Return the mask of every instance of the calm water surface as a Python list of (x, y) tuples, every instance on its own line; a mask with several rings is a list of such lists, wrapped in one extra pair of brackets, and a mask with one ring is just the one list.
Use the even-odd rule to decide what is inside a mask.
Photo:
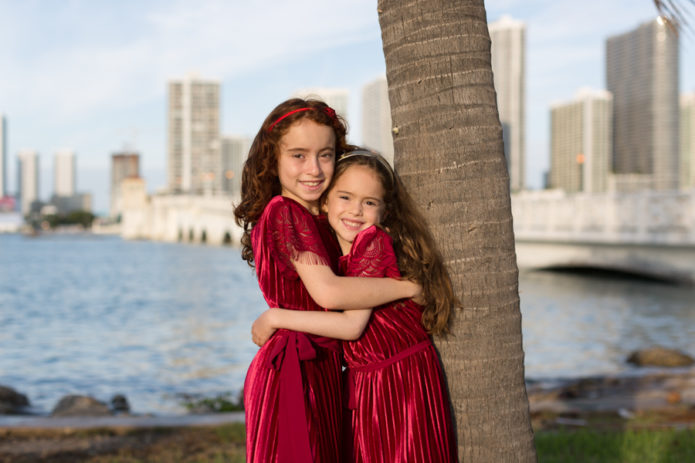
[[(237, 248), (212, 247), (122, 240), (115, 237), (54, 235), (31, 239), (16, 235), (0, 235), (0, 382), (27, 394), (38, 411), (47, 412), (66, 394), (88, 394), (106, 402), (116, 393), (126, 394), (135, 413), (182, 413), (178, 394), (216, 395), (241, 390), (246, 369), (256, 351), (249, 334), (251, 322), (265, 307), (252, 271), (241, 259)], [(540, 272), (522, 273), (520, 282), (527, 377), (539, 379), (631, 371), (623, 359), (633, 349), (657, 343), (695, 353), (695, 289), (653, 283)]]

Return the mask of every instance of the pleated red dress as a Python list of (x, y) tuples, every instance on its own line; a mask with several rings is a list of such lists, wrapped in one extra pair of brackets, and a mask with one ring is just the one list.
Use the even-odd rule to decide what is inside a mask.
[[(410, 300), (399, 301), (375, 308), (365, 331), (357, 341), (343, 342), (343, 351), (347, 368), (347, 392), (352, 415), (347, 418), (351, 424), (346, 452), (346, 461), (371, 463), (384, 462), (457, 462), (457, 454), (448, 398), (439, 361), (434, 347), (421, 322), (422, 307)], [(347, 276), (401, 278), (390, 235), (373, 225), (359, 234), (353, 243), (349, 254), (340, 258), (341, 272)]]
[[(250, 364), (244, 386), (244, 399), (247, 437), (247, 462), (300, 463), (310, 462), (333, 463), (340, 461), (342, 442), (342, 391), (340, 345), (339, 341), (286, 330), (278, 330), (258, 352)], [(337, 245), (325, 218), (313, 216), (306, 208), (289, 198), (278, 196), (270, 201), (251, 234), (255, 262), (259, 285), (269, 306), (298, 310), (325, 310), (314, 302), (294, 269), (292, 260), (332, 266), (333, 271), (337, 270)]]

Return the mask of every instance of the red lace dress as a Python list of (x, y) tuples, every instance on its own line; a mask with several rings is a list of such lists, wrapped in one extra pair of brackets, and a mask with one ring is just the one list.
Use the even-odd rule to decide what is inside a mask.
[[(340, 461), (342, 412), (342, 392), (340, 346), (338, 341), (286, 330), (278, 330), (254, 357), (248, 370), (244, 387), (244, 399), (247, 437), (247, 462), (317, 462), (334, 463)], [(324, 310), (313, 301), (295, 270), (291, 260), (331, 266), (336, 271), (338, 255), (336, 242), (325, 219), (311, 215), (307, 209), (291, 199), (279, 195), (270, 201), (251, 233), (256, 269), (260, 287), (269, 306), (298, 310)]]
[[(410, 300), (394, 302), (374, 309), (370, 320), (362, 336), (356, 341), (343, 343), (343, 352), (348, 368), (346, 393), (350, 403), (351, 440), (348, 444), (347, 459), (352, 462), (456, 462), (457, 456), (448, 397), (436, 351), (421, 322), (422, 308)], [(345, 276), (401, 278), (391, 239), (385, 231), (373, 226), (360, 233), (353, 243), (350, 253), (340, 259), (341, 270)]]

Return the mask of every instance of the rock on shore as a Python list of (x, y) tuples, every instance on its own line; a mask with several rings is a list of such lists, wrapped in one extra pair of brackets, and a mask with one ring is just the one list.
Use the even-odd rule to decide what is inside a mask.
[(580, 378), (547, 388), (543, 383), (531, 383), (527, 387), (530, 406), (532, 413), (545, 412), (574, 412), (641, 411), (674, 408), (690, 408), (695, 410), (695, 368), (686, 371), (653, 373), (640, 376), (613, 376)]
[(51, 416), (57, 417), (72, 416), (106, 416), (111, 415), (111, 411), (106, 404), (88, 396), (74, 395), (68, 395), (61, 399), (52, 411)]
[(695, 360), (687, 354), (674, 349), (670, 349), (660, 346), (655, 346), (650, 348), (632, 352), (627, 358), (627, 362), (640, 366), (678, 367), (690, 366), (694, 364)]
[(0, 385), (0, 414), (24, 414), (26, 408), (30, 406), (30, 403), (26, 395), (22, 394), (7, 386)]

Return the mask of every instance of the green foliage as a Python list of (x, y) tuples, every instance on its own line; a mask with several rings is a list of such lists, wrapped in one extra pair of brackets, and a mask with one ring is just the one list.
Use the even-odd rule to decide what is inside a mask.
[(636, 430), (599, 432), (592, 430), (568, 431), (542, 431), (536, 433), (535, 441), (539, 463), (595, 462), (608, 463), (677, 463), (695, 460), (695, 429), (681, 430), (664, 429), (662, 430)]
[(240, 445), (245, 445), (246, 435), (245, 425), (242, 423), (233, 423), (231, 424), (218, 426), (215, 430), (216, 434), (222, 441), (239, 444)]
[(84, 228), (90, 228), (95, 218), (95, 215), (87, 211), (79, 210), (77, 211), (73, 211), (66, 214), (58, 214), (48, 215), (42, 218), (49, 223), (50, 228), (55, 228), (59, 226), (70, 225), (80, 225)]
[(190, 395), (181, 395), (182, 402), (181, 403), (185, 408), (191, 412), (200, 413), (216, 413), (242, 411), (244, 410), (243, 406), (242, 395), (236, 400), (232, 398), (232, 394), (228, 392), (212, 397), (202, 397)]

